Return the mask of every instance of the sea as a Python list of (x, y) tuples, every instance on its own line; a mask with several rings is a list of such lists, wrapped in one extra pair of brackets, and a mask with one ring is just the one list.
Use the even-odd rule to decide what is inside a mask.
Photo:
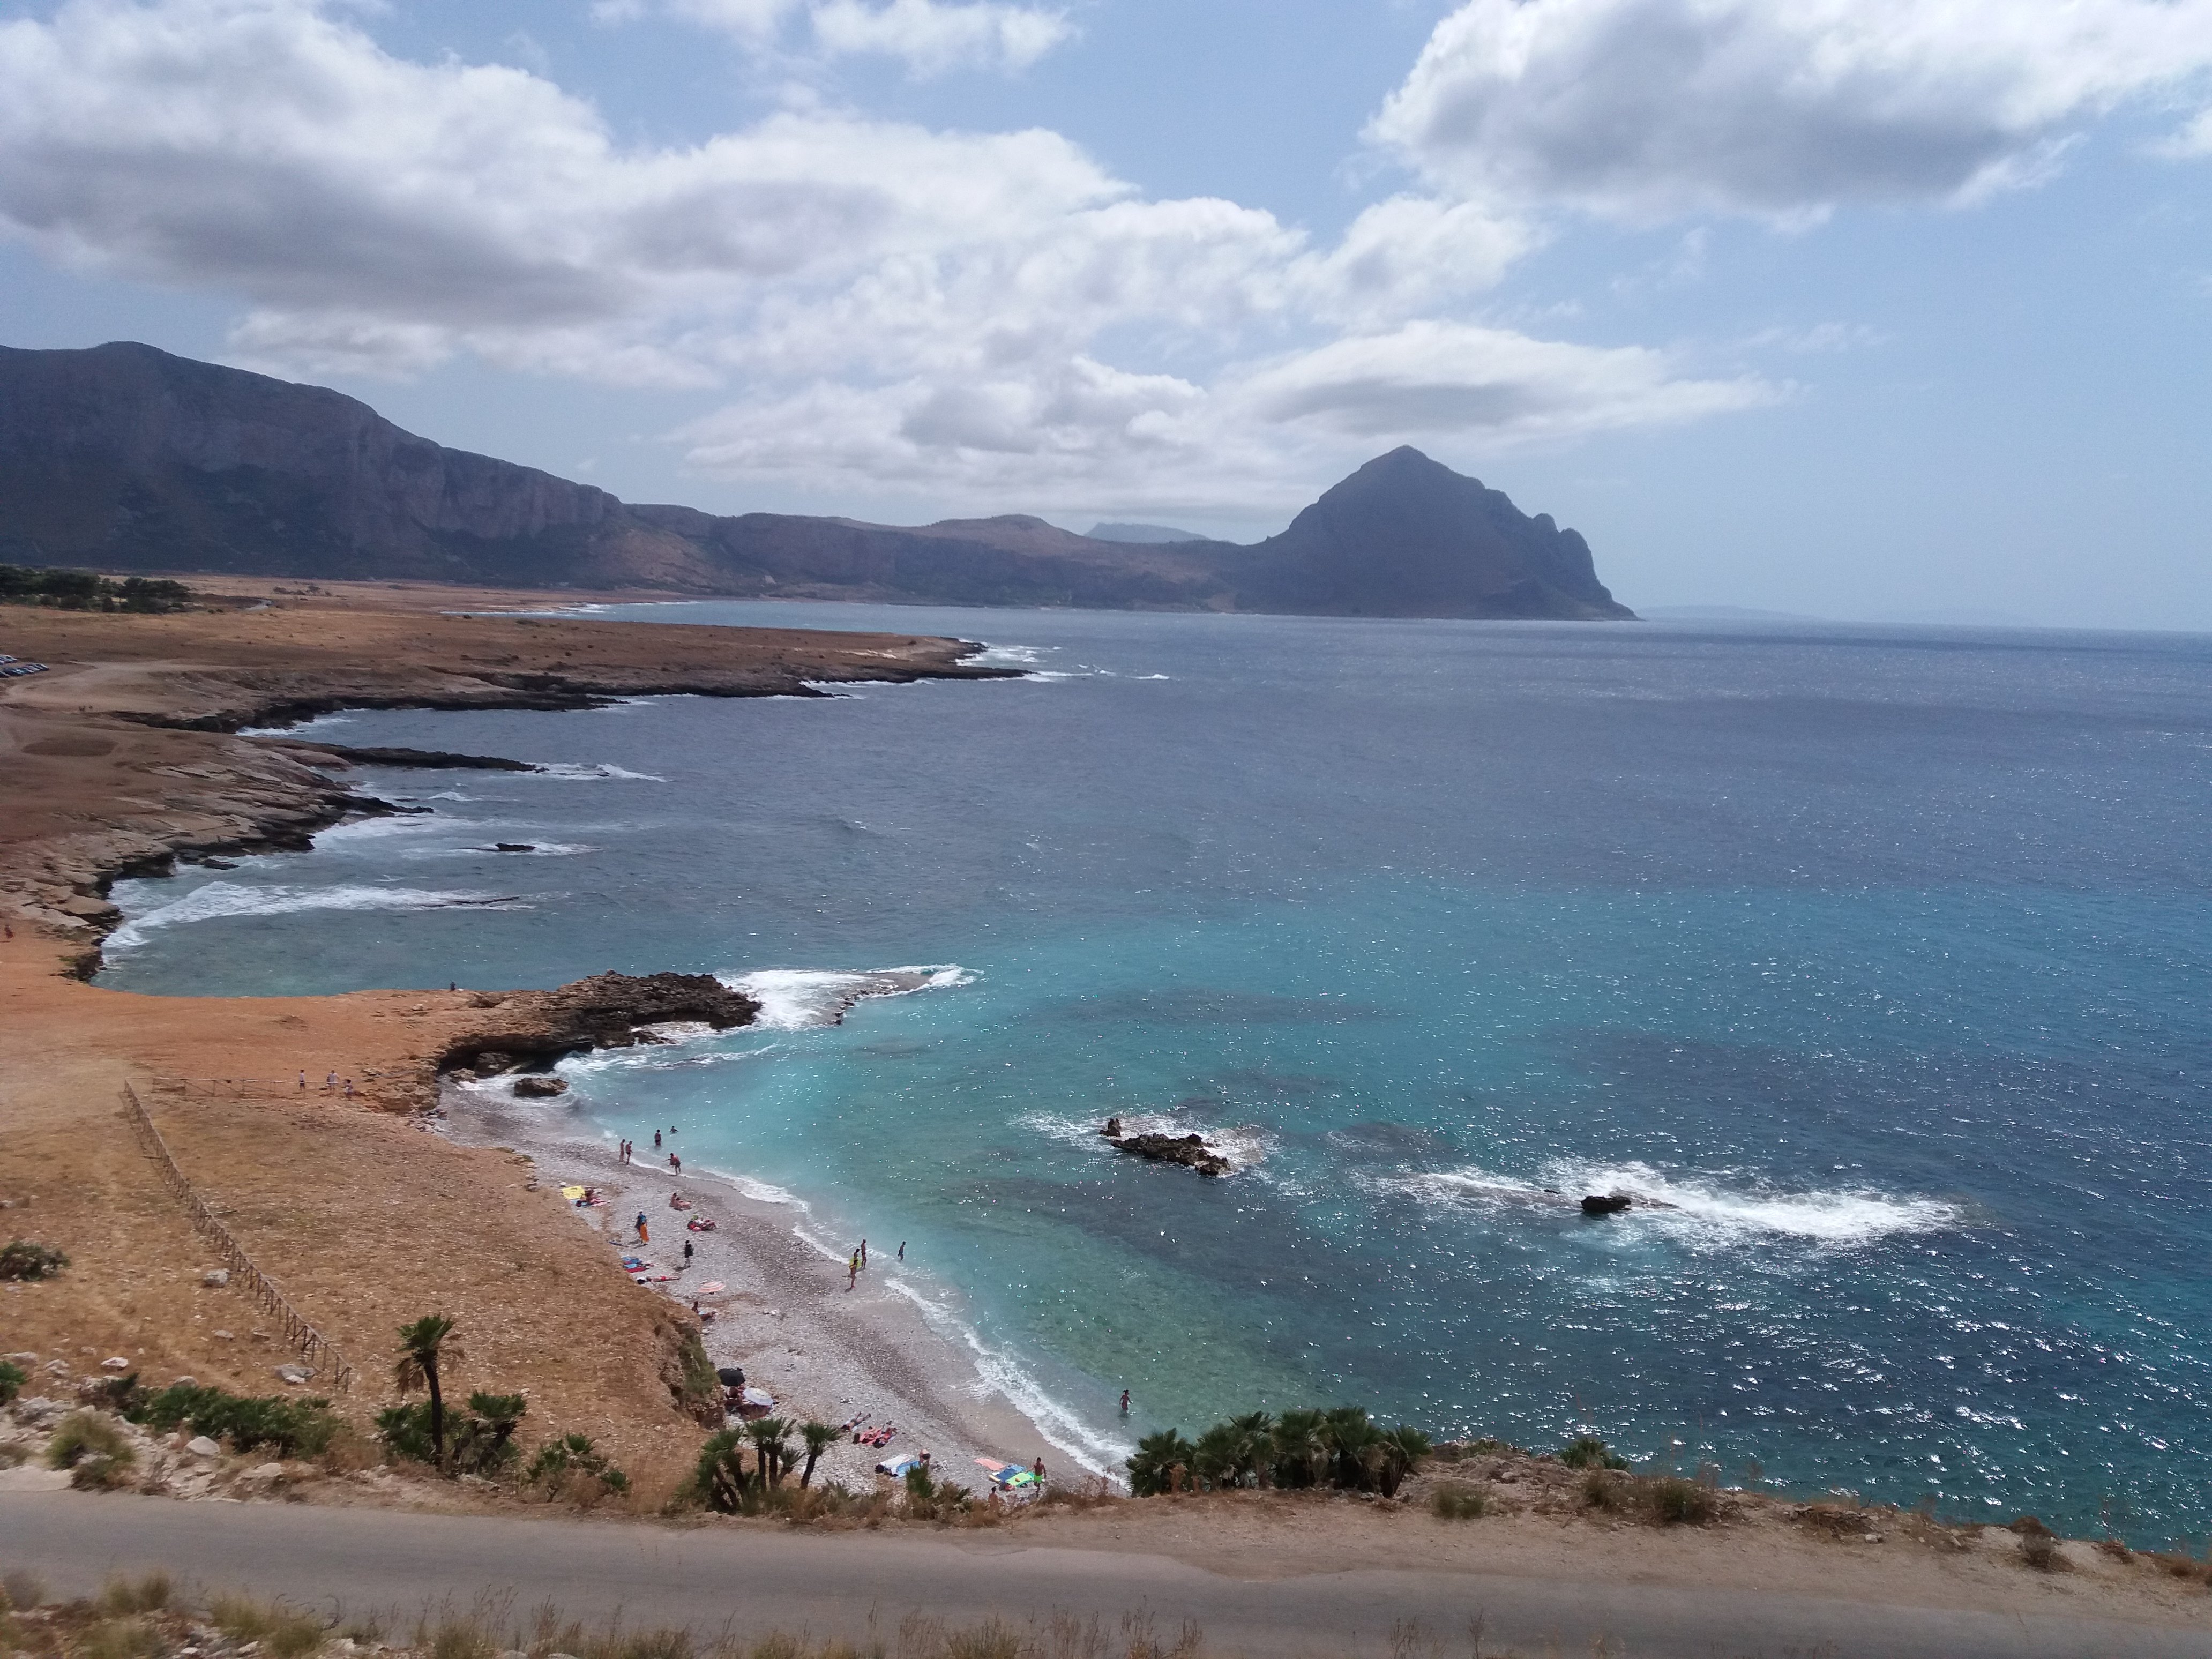
[[(416, 986), (547, 987), (607, 969), (713, 971), (762, 999), (757, 1027), (568, 1061), (570, 1096), (544, 1109), (587, 1132), (668, 1144), (780, 1202), (826, 1253), (906, 1251), (898, 1280), (1079, 1461), (1111, 1468), (1137, 1434), (1255, 1409), (1357, 1402), (1390, 1421), (1540, 1449), (1593, 1431), (1642, 1467), (2002, 1522), (2021, 1514), (2159, 1547), (2212, 1532), (2212, 640), (2199, 636), (1795, 625), (1561, 624), (706, 603), (592, 609), (592, 615), (958, 635), (1022, 678), (842, 687), (826, 697), (635, 699), (591, 712), (351, 712), (303, 728), (331, 741), (482, 752), (544, 763), (542, 773), (368, 769), (362, 789), (420, 811), (333, 828), (311, 850), (127, 883), (100, 983), (148, 993), (265, 995)], [(1219, 1181), (1115, 1154), (1097, 1133), (1107, 1117), (1218, 1142), (1236, 1167)], [(1619, 1191), (1628, 1212), (1586, 1218), (1580, 1197)]]

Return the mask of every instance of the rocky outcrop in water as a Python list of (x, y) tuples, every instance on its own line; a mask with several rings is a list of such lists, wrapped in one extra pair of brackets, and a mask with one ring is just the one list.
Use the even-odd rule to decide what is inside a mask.
[(1109, 1119), (1100, 1133), (1115, 1150), (1152, 1161), (1172, 1164), (1192, 1169), (1206, 1178), (1221, 1178), (1232, 1172), (1233, 1165), (1218, 1151), (1209, 1146), (1200, 1134), (1193, 1133), (1177, 1137), (1159, 1133), (1124, 1134), (1119, 1117)]
[(697, 1022), (721, 1030), (750, 1024), (761, 1006), (755, 1000), (727, 988), (712, 975), (663, 972), (643, 976), (608, 972), (550, 991), (480, 995), (477, 1006), (494, 1014), (467, 1036), (449, 1042), (438, 1062), (441, 1072), (465, 1070), (478, 1075), (518, 1070), (542, 1070), (565, 1054), (596, 1048), (628, 1047), (652, 1038), (641, 1036), (640, 1028), (671, 1022)]

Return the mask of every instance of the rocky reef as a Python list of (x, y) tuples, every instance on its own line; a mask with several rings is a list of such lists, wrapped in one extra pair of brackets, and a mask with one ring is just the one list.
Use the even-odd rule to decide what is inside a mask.
[(1178, 1137), (1159, 1133), (1125, 1133), (1119, 1117), (1110, 1117), (1098, 1133), (1117, 1151), (1152, 1161), (1176, 1164), (1194, 1170), (1203, 1177), (1217, 1180), (1231, 1173), (1234, 1167), (1226, 1157), (1195, 1133)]

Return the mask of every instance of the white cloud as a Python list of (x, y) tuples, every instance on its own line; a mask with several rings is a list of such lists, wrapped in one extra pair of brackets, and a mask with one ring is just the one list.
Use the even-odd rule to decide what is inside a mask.
[[(934, 76), (961, 67), (1010, 71), (1024, 69), (1075, 35), (1065, 12), (994, 0), (659, 0), (658, 9), (672, 16), (721, 32), (757, 49), (778, 43), (792, 20), (805, 15), (816, 48), (826, 56), (878, 55), (899, 58), (917, 76)], [(629, 22), (656, 9), (653, 0), (599, 0), (592, 15), (604, 22)]]
[(1407, 155), (1430, 178), (1487, 200), (1569, 204), (1635, 220), (1708, 210), (1796, 218), (1843, 204), (1953, 202), (2039, 177), (2083, 124), (2130, 101), (2202, 94), (2212, 59), (2212, 0), (1470, 0), (1436, 28), (1416, 66), (1372, 124), (1370, 136)]
[(1054, 132), (951, 133), (820, 109), (784, 112), (694, 146), (623, 145), (592, 105), (520, 69), (397, 58), (316, 0), (67, 0), (49, 20), (0, 23), (0, 224), (59, 261), (242, 300), (236, 352), (273, 372), (415, 374), (463, 353), (497, 366), (628, 384), (738, 387), (729, 407), (685, 438), (700, 467), (862, 493), (897, 489), (968, 505), (1285, 504), (1389, 441), (1426, 434), (1510, 442), (1741, 408), (1765, 394), (1753, 382), (1709, 380), (1661, 353), (1583, 349), (1449, 320), (1533, 242), (1526, 223), (1468, 205), (1407, 195), (1371, 206), (1328, 247), (1262, 211), (1218, 198), (1148, 200)]
[(812, 9), (815, 40), (828, 52), (842, 54), (878, 53), (902, 58), (915, 74), (930, 75), (967, 65), (1012, 70), (1025, 68), (1073, 36), (1073, 27), (1062, 13), (1001, 3), (942, 3), (940, 0), (888, 0), (888, 4), (871, 5), (861, 0), (828, 0)]

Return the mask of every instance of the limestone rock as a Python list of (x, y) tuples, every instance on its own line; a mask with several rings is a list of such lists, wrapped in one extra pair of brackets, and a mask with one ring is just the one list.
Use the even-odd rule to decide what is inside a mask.
[(184, 1449), (194, 1456), (204, 1458), (211, 1458), (220, 1456), (222, 1449), (217, 1442), (205, 1436), (193, 1437), (187, 1443)]
[(567, 1091), (568, 1085), (566, 1080), (557, 1077), (541, 1074), (530, 1074), (517, 1079), (512, 1086), (513, 1095), (530, 1098), (548, 1098), (558, 1097)]
[(220, 1288), (228, 1285), (231, 1273), (226, 1268), (216, 1268), (205, 1271), (201, 1277), (201, 1284), (209, 1288)]

